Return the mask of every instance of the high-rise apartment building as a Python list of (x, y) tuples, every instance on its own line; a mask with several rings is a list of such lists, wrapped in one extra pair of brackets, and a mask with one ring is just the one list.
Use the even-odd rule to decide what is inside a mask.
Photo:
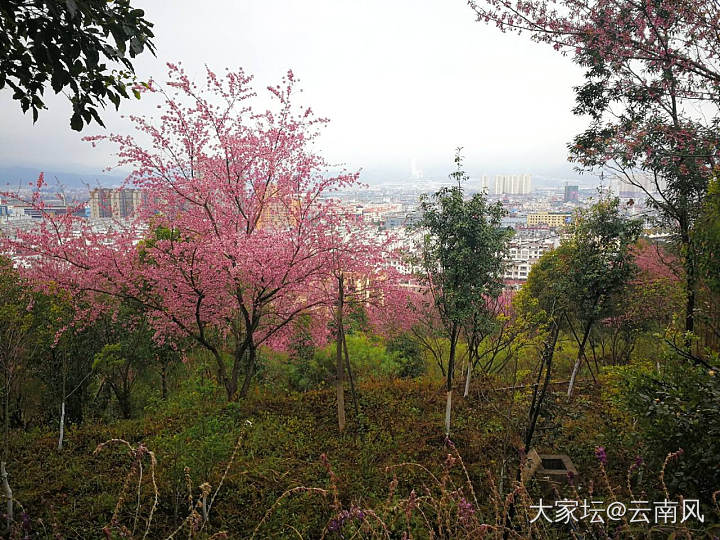
[(531, 190), (531, 175), (527, 174), (522, 175), (495, 175), (495, 194), (499, 195), (504, 194), (508, 194), (521, 195), (530, 194)]
[(579, 202), (579, 186), (575, 185), (565, 185), (564, 192), (564, 202)]
[(493, 187), (491, 178), (487, 175), (482, 175), (479, 179), (480, 189), (485, 190), (489, 193), (491, 192)]
[(121, 218), (131, 217), (141, 204), (142, 198), (142, 191), (138, 189), (119, 188), (115, 189), (107, 188), (96, 188), (90, 192), (90, 210), (91, 218), (104, 218), (108, 217)]

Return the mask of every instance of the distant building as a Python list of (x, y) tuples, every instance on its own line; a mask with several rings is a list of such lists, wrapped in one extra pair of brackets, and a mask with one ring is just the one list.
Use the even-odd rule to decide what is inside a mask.
[(90, 208), (91, 218), (95, 218), (112, 217), (110, 198), (112, 191), (111, 189), (102, 188), (98, 188), (91, 191), (89, 204)]
[(495, 175), (495, 194), (498, 195), (506, 194), (517, 195), (521, 195), (530, 194), (531, 190), (531, 175), (527, 174), (522, 175)]
[(136, 189), (120, 188), (116, 189), (104, 188), (96, 188), (91, 191), (90, 196), (90, 218), (127, 218), (132, 216), (140, 206), (143, 198), (142, 190)]
[(49, 204), (40, 209), (29, 206), (16, 206), (16, 210), (22, 209), (22, 215), (35, 219), (40, 219), (48, 215), (62, 215), (71, 214), (80, 217), (85, 217), (85, 206), (70, 206), (62, 204), (55, 205)]
[(489, 176), (488, 175), (484, 175), (479, 178), (480, 190), (485, 190), (489, 193), (491, 192), (491, 188), (495, 187), (493, 186), (495, 185), (491, 184), (491, 180)]
[(294, 198), (288, 201), (284, 200), (274, 200), (266, 201), (262, 208), (261, 213), (257, 221), (256, 226), (261, 229), (271, 227), (277, 229), (285, 229), (293, 227), (298, 224), (298, 218), (301, 207), (301, 201)]
[(564, 202), (573, 202), (577, 203), (579, 200), (579, 186), (575, 185), (565, 185), (564, 192)]
[(503, 278), (506, 284), (518, 284), (527, 280), (532, 266), (541, 258), (543, 254), (551, 250), (555, 247), (555, 243), (554, 239), (525, 239), (515, 238), (509, 244), (508, 257), (505, 261), (505, 269)]
[(411, 161), (411, 178), (414, 179), (422, 179), (424, 175), (422, 169), (418, 169), (417, 162), (415, 158), (414, 157)]
[(385, 230), (414, 225), (420, 220), (420, 216), (418, 212), (406, 212), (401, 211), (397, 212), (390, 212), (384, 215), (384, 220), (382, 223), (381, 228)]
[(544, 224), (550, 227), (561, 227), (569, 224), (572, 220), (572, 214), (568, 213), (550, 212), (540, 212), (536, 213), (531, 213), (527, 215), (527, 225), (537, 225)]

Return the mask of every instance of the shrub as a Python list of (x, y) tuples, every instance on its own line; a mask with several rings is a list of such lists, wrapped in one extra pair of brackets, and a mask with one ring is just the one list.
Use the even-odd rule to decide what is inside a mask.
[(720, 416), (720, 378), (714, 371), (674, 362), (660, 375), (648, 369), (628, 369), (624, 380), (621, 384), (621, 398), (636, 419), (640, 436), (652, 465), (657, 466), (662, 463), (667, 453), (683, 448), (686, 456), (665, 480), (671, 490), (698, 496), (708, 502), (720, 483)]
[(386, 346), (386, 350), (393, 358), (398, 367), (397, 376), (403, 378), (415, 378), (421, 375), (426, 371), (421, 348), (417, 341), (407, 334), (403, 333), (389, 340)]

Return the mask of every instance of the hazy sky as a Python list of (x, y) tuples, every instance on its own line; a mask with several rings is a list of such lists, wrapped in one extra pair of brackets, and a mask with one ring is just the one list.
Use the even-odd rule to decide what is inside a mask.
[[(572, 115), (573, 86), (581, 82), (581, 70), (547, 46), (532, 43), (527, 36), (503, 35), (494, 27), (478, 23), (463, 0), (204, 0), (135, 0), (134, 4), (145, 9), (147, 18), (155, 23), (157, 58), (145, 55), (135, 63), (139, 77), (162, 79), (165, 61), (182, 61), (189, 74), (201, 76), (204, 63), (219, 71), (238, 66), (255, 75), (258, 90), (276, 81), (291, 67), (304, 90), (302, 102), (332, 120), (320, 142), (326, 158), (365, 170), (370, 178), (384, 173), (408, 176), (412, 158), (427, 175), (442, 174), (450, 167), (454, 147), (464, 145), (469, 170), (475, 174), (502, 172), (545, 174), (568, 169), (565, 145), (586, 123)], [(93, 149), (69, 128), (70, 105), (49, 90), (46, 110), (34, 126), (5, 89), (0, 94), (0, 166), (41, 166), (56, 170), (84, 172), (113, 164), (108, 149)], [(119, 116), (123, 113), (155, 113), (146, 102), (131, 100), (122, 103), (120, 113), (108, 108), (103, 117), (112, 131), (127, 132), (129, 127)], [(92, 124), (82, 135), (98, 134), (102, 129)]]

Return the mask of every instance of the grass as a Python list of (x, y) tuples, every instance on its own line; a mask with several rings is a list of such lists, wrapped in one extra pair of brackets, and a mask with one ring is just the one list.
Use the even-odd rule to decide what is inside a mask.
[[(123, 528), (141, 539), (152, 509), (153, 515), (149, 538), (166, 538), (174, 531), (184, 538), (192, 528), (199, 537), (248, 538), (261, 523), (257, 537), (318, 537), (345, 510), (352, 521), (362, 509), (384, 508), (386, 519), (394, 506), (391, 531), (423, 530), (422, 515), (408, 510), (412, 496), (443, 500), (458, 513), (461, 500), (472, 501), (471, 490), (477, 492), (476, 520), (494, 518), (496, 505), (511, 492), (529, 391), (489, 392), (490, 381), (476, 381), (469, 399), (455, 399), (452, 438), (457, 451), (447, 445), (442, 430), (445, 394), (439, 381), (425, 380), (365, 381), (359, 385), (360, 417), (356, 417), (348, 404), (348, 427), (342, 435), (337, 431), (333, 390), (321, 390), (284, 394), (260, 387), (239, 403), (226, 403), (213, 388), (202, 384), (189, 385), (167, 402), (158, 401), (148, 406), (142, 419), (88, 424), (68, 429), (65, 450), (57, 452), (57, 434), (50, 431), (14, 432), (8, 469), (15, 496), (22, 505), (36, 534), (66, 538), (97, 538), (110, 523), (117, 536)], [(568, 402), (560, 392), (554, 394), (538, 435), (539, 450), (571, 454), (584, 481), (600, 481), (594, 456), (595, 445), (608, 447), (611, 480), (621, 487), (632, 453), (619, 438), (630, 431), (625, 419), (613, 414), (611, 401), (585, 393)], [(150, 462), (146, 453), (138, 460), (137, 449), (141, 444), (156, 455), (157, 508), (153, 510), (154, 493), (149, 476)], [(203, 491), (207, 501), (223, 481), (205, 526), (192, 515), (201, 513)], [(447, 493), (422, 493), (432, 485), (430, 472), (438, 479), (447, 474)], [(98, 445), (110, 439), (124, 439), (132, 448), (112, 444), (93, 454)], [(447, 467), (448, 453), (462, 457), (463, 467)], [(145, 473), (138, 492), (137, 471), (137, 461)], [(508, 472), (502, 483), (499, 476), (501, 469)], [(614, 471), (611, 463), (623, 464)]]

